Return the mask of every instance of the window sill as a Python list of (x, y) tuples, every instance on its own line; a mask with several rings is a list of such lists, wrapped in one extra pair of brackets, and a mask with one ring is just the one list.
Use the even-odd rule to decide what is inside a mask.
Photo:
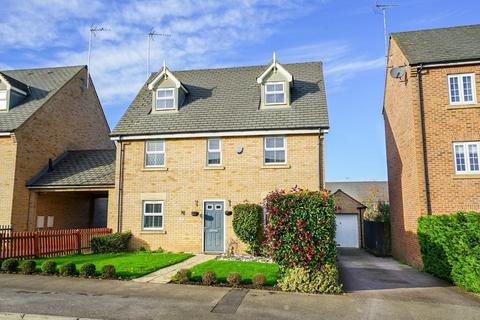
[(205, 169), (203, 170), (225, 170), (225, 166), (207, 166), (203, 168)]
[(164, 230), (143, 230), (139, 233), (142, 234), (166, 234), (166, 231)]
[(480, 174), (455, 174), (453, 177), (453, 179), (480, 179)]
[(263, 169), (290, 169), (291, 167), (291, 165), (289, 164), (274, 164), (270, 165), (264, 165), (260, 168)]
[(480, 104), (476, 103), (471, 103), (473, 104), (465, 104), (453, 105), (449, 105), (447, 106), (447, 110), (465, 109), (476, 108), (480, 108)]
[(145, 167), (141, 170), (144, 171), (168, 171), (168, 168), (166, 167), (157, 167), (145, 168)]

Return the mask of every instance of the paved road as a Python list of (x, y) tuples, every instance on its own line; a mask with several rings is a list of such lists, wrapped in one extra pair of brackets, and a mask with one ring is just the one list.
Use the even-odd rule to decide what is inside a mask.
[[(0, 275), (0, 312), (10, 312), (104, 319), (282, 319), (388, 319), (396, 320), (411, 319), (433, 320), (450, 319), (480, 319), (480, 300), (412, 269), (398, 264), (391, 259), (383, 260), (371, 259), (360, 251), (342, 252), (341, 262), (342, 276), (347, 282), (346, 289), (351, 292), (345, 295), (311, 295), (252, 290), (248, 291), (168, 284), (138, 283), (130, 281), (119, 281), (78, 279), (40, 276)], [(358, 276), (369, 276), (371, 281), (359, 280)], [(368, 271), (378, 268), (386, 271)]]

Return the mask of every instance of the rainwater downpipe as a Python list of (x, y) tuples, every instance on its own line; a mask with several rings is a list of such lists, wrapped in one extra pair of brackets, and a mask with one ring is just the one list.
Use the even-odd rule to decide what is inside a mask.
[(117, 232), (121, 232), (122, 228), (122, 208), (123, 202), (122, 204), (123, 196), (123, 182), (124, 160), (124, 145), (122, 141), (122, 137), (120, 135), (118, 141), (120, 145), (119, 173), (119, 179), (117, 199)]
[(419, 106), (420, 116), (421, 136), (422, 150), (422, 154), (424, 169), (424, 184), (426, 203), (427, 215), (432, 215), (431, 205), (430, 190), (428, 168), (427, 152), (426, 139), (425, 116), (424, 108), (423, 93), (422, 73), (423, 69), (423, 65), (421, 63), (417, 70), (418, 92)]

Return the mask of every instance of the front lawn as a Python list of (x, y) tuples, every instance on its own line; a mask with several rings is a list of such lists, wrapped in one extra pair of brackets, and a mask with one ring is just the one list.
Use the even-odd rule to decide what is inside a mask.
[(78, 271), (83, 264), (90, 263), (95, 264), (98, 273), (104, 265), (112, 265), (116, 268), (117, 276), (130, 279), (137, 278), (155, 271), (162, 268), (181, 262), (191, 257), (193, 254), (183, 253), (168, 253), (146, 252), (134, 252), (132, 253), (93, 254), (73, 255), (49, 258), (35, 259), (39, 271), (41, 266), (44, 261), (51, 260), (57, 262), (57, 271), (59, 266), (65, 263), (75, 263)]
[(195, 266), (191, 270), (191, 280), (198, 282), (201, 281), (202, 274), (206, 271), (211, 271), (215, 272), (218, 282), (225, 283), (227, 277), (230, 272), (238, 272), (241, 276), (242, 282), (249, 285), (252, 281), (252, 277), (257, 273), (263, 273), (266, 278), (266, 285), (271, 286), (276, 285), (278, 274), (279, 265), (272, 263), (248, 262), (241, 261), (219, 260), (211, 260)]

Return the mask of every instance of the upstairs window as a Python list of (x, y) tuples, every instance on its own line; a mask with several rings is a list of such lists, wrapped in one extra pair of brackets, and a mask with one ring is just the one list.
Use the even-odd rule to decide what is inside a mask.
[(455, 170), (456, 173), (461, 174), (466, 174), (473, 173), (477, 174), (480, 173), (479, 156), (480, 142), (463, 142), (461, 143), (454, 143)]
[(265, 86), (265, 105), (285, 104), (285, 92), (284, 83), (282, 82), (273, 82), (271, 83), (266, 83)]
[(286, 163), (286, 156), (285, 137), (264, 137), (264, 164), (282, 164)]
[(175, 109), (174, 90), (173, 88), (169, 88), (165, 89), (164, 88), (160, 89), (157, 89), (156, 94), (156, 109), (158, 110)]
[(163, 230), (163, 201), (143, 201), (143, 221), (142, 226), (143, 230)]
[(6, 110), (7, 108), (7, 91), (5, 90), (0, 90), (0, 110)]
[(207, 139), (207, 164), (208, 166), (221, 165), (221, 143), (220, 139), (217, 138)]
[(147, 141), (145, 147), (145, 167), (163, 167), (165, 164), (165, 142), (163, 141)]
[(456, 75), (448, 75), (449, 95), (449, 101), (451, 105), (472, 104), (476, 103), (475, 83), (475, 79), (474, 74), (460, 74)]

